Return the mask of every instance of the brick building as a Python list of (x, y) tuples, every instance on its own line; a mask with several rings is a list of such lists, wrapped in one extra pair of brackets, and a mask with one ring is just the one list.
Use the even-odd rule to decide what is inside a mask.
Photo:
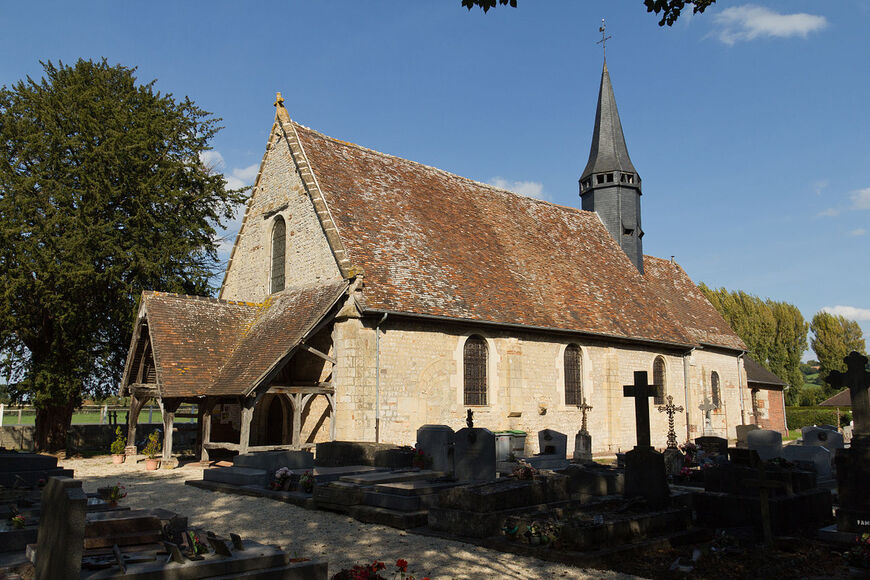
[[(418, 426), (435, 423), (463, 427), (467, 408), (475, 409), (475, 426), (529, 431), (549, 428), (572, 434), (580, 428), (579, 404), (587, 401), (594, 452), (609, 453), (635, 445), (633, 402), (623, 396), (622, 386), (631, 383), (634, 371), (645, 370), (659, 388), (658, 403), (668, 394), (688, 410), (678, 420), (680, 440), (702, 434), (705, 422), (714, 433), (734, 438), (736, 425), (749, 421), (750, 396), (743, 367), (745, 346), (676, 262), (642, 255), (641, 180), (629, 158), (606, 65), (603, 69), (590, 158), (580, 178), (581, 209), (540, 201), (329, 137), (292, 121), (279, 96), (267, 147), (227, 268), (219, 300), (151, 293), (144, 295), (122, 388), (135, 395), (136, 406), (151, 396), (171, 405), (183, 400), (199, 402), (207, 449), (222, 447), (238, 451), (279, 445), (301, 447), (329, 438), (413, 444)], [(651, 413), (653, 445), (665, 446), (667, 419), (663, 413)], [(717, 406), (706, 418), (697, 408), (706, 397)], [(530, 452), (536, 452), (536, 438), (530, 437)]]

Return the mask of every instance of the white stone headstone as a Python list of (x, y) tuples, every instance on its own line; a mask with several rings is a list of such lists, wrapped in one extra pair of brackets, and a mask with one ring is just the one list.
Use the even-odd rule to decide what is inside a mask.
[(778, 457), (782, 457), (782, 436), (780, 432), (772, 430), (760, 429), (747, 433), (747, 447), (756, 451), (761, 459), (765, 461)]
[(807, 446), (820, 446), (825, 448), (833, 454), (836, 450), (844, 447), (844, 436), (838, 432), (818, 427), (806, 427), (802, 429), (802, 445)]
[(824, 447), (820, 446), (809, 446), (792, 444), (784, 447), (782, 451), (783, 456), (786, 460), (800, 464), (811, 464), (817, 474), (819, 479), (828, 479), (832, 478), (831, 459), (832, 455), (830, 451)]

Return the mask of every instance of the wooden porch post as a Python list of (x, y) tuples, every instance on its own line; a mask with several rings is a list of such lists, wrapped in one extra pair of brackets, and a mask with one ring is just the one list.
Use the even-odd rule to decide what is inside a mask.
[(127, 446), (135, 445), (136, 427), (137, 429), (139, 415), (148, 397), (139, 397), (134, 394), (131, 394), (130, 410), (129, 414), (128, 425)]
[(239, 445), (239, 455), (247, 454), (250, 443), (250, 430), (254, 407), (259, 398), (252, 397), (248, 397), (240, 401), (241, 413), (241, 421)]
[(201, 462), (209, 462), (209, 452), (206, 445), (211, 442), (210, 438), (211, 434), (211, 423), (212, 411), (216, 403), (214, 399), (206, 397), (201, 406)]
[(175, 412), (180, 404), (181, 400), (171, 400), (164, 402), (162, 398), (158, 399), (161, 410), (164, 429), (164, 433), (162, 459), (163, 464), (167, 464), (171, 458), (172, 454), (174, 420)]
[(336, 414), (335, 401), (334, 394), (325, 394), (330, 407), (330, 441), (335, 441)]

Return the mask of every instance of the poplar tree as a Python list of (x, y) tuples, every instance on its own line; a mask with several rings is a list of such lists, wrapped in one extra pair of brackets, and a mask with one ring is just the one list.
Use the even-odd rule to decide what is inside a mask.
[(840, 315), (834, 315), (820, 310), (813, 318), (810, 327), (813, 334), (811, 345), (820, 364), (819, 377), (825, 384), (825, 393), (829, 396), (834, 393), (832, 388), (827, 383), (827, 378), (832, 370), (844, 372), (848, 369), (843, 360), (852, 350), (865, 354), (865, 342), (862, 331), (858, 323), (847, 319)]
[(83, 393), (101, 395), (117, 389), (130, 339), (139, 296), (143, 288), (200, 295), (210, 293), (209, 280), (217, 265), (216, 230), (244, 197), (241, 191), (228, 190), (222, 176), (209, 170), (199, 159), (219, 129), (219, 120), (187, 99), (155, 91), (154, 82), (139, 84), (133, 69), (103, 61), (78, 61), (73, 65), (42, 63), (45, 76), (37, 81), (29, 77), (8, 88), (0, 87), (0, 374), (11, 386), (13, 397), (36, 406), (36, 447), (43, 450), (63, 449), (73, 410), (81, 404)]

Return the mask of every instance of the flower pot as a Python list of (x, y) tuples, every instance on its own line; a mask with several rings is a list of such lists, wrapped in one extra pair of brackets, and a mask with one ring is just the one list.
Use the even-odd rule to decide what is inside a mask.
[(145, 460), (146, 470), (155, 470), (158, 468), (160, 463), (160, 459), (154, 458), (149, 458)]
[(112, 458), (113, 464), (119, 464), (124, 463), (126, 459), (126, 455), (122, 454), (112, 454)]

